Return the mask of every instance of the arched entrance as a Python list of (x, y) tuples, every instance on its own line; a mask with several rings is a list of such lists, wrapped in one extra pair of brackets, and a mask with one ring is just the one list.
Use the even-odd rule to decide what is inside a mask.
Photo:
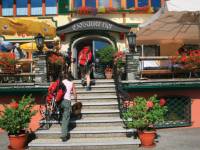
[(92, 53), (93, 55), (92, 60), (94, 64), (95, 69), (99, 69), (97, 68), (101, 66), (99, 65), (98, 64), (99, 61), (96, 55), (96, 51), (97, 51), (102, 48), (104, 48), (110, 45), (114, 47), (116, 47), (116, 44), (110, 39), (104, 36), (98, 35), (89, 35), (87, 36), (83, 36), (76, 39), (71, 45), (72, 59), (73, 57), (75, 61), (71, 64), (72, 74), (75, 79), (79, 79), (80, 77), (79, 69), (78, 64), (78, 55), (81, 49), (86, 45), (91, 47), (92, 49)]
[[(118, 43), (115, 42), (120, 40), (117, 39), (119, 39), (120, 33), (127, 33), (130, 31), (131, 27), (119, 24), (113, 21), (104, 18), (94, 17), (88, 17), (86, 18), (81, 18), (64, 25), (57, 28), (57, 35), (65, 35), (66, 38), (65, 45), (68, 50), (71, 51), (72, 57), (74, 61), (71, 64), (71, 68), (72, 74), (75, 79), (79, 79), (78, 72), (78, 62), (77, 57), (81, 47), (85, 44), (87, 44), (91, 46), (93, 50), (93, 54), (95, 54), (96, 47), (94, 45), (95, 42), (99, 42), (103, 45), (107, 45), (105, 44), (111, 45), (115, 48), (117, 48), (117, 46), (116, 45), (123, 41), (121, 41)], [(123, 42), (124, 42), (125, 45), (125, 39)]]

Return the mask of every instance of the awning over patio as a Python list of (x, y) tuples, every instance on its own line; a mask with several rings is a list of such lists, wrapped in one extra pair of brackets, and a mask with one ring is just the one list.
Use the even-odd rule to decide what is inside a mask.
[[(25, 51), (28, 52), (33, 52), (38, 50), (38, 49), (35, 42), (30, 42), (32, 43), (27, 43), (20, 45), (20, 48)], [(43, 51), (47, 51), (49, 49), (45, 46), (44, 45)]]
[(197, 0), (184, 1), (180, 0), (169, 0), (171, 1), (166, 1), (166, 5), (162, 8), (145, 23), (140, 25), (140, 29), (137, 33), (137, 43), (140, 44), (159, 44), (166, 43), (166, 41), (169, 43), (183, 43), (179, 45), (186, 44), (199, 44), (200, 42), (200, 8), (199, 1)]
[(22, 18), (10, 18), (0, 17), (0, 35), (16, 35), (25, 34), (29, 36), (34, 36), (40, 33), (44, 36), (55, 37), (56, 35), (56, 26), (47, 21), (43, 20), (44, 19)]

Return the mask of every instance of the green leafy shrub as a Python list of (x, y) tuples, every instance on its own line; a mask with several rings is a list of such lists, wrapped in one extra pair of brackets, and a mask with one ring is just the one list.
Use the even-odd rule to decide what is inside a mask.
[(14, 100), (8, 105), (4, 105), (4, 110), (0, 112), (0, 128), (1, 128), (8, 132), (9, 135), (17, 135), (19, 134), (28, 127), (29, 122), (30, 123), (32, 116), (36, 115), (36, 111), (32, 111), (32, 109), (34, 105), (34, 99), (30, 96), (26, 96), (28, 97), (23, 96), (21, 100), (18, 102)]
[(100, 60), (100, 64), (101, 63), (105, 65), (112, 66), (113, 64), (114, 59), (114, 55), (117, 50), (113, 47), (111, 46), (107, 46), (107, 47), (100, 49), (96, 52), (97, 58), (98, 56)]
[(133, 105), (132, 105), (128, 107), (126, 112), (123, 113), (123, 117), (127, 124), (127, 127), (130, 128), (135, 128), (141, 130), (150, 130), (154, 127), (155, 123), (160, 122), (164, 120), (164, 116), (167, 111), (167, 106), (165, 106), (166, 101), (164, 99), (160, 99), (160, 101), (155, 94), (154, 96), (150, 97), (147, 99), (143, 97), (137, 97), (133, 99)]

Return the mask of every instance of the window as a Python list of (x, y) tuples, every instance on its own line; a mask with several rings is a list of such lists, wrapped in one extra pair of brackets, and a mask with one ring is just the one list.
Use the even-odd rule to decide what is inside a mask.
[(48, 15), (57, 14), (57, 5), (56, 0), (46, 0), (46, 14)]
[(77, 8), (81, 7), (82, 5), (82, 0), (74, 0), (74, 7)]
[(13, 0), (2, 0), (2, 16), (13, 16)]
[(28, 0), (17, 0), (16, 3), (17, 11), (17, 15), (20, 16), (24, 16), (28, 15), (28, 11), (27, 7), (28, 3)]
[(112, 0), (112, 7), (115, 8), (121, 8), (121, 0)]
[(87, 7), (91, 7), (96, 8), (96, 0), (86, 0), (86, 5)]
[(109, 0), (99, 0), (99, 7), (109, 7)]
[(161, 1), (159, 0), (151, 0), (151, 5), (153, 6), (154, 10), (158, 10), (161, 6)]
[(138, 7), (143, 7), (148, 5), (148, 0), (138, 0)]
[(160, 54), (160, 47), (155, 45), (145, 45), (144, 48), (144, 56), (159, 56)]
[(133, 8), (135, 5), (134, 0), (126, 0), (126, 8)]
[(31, 15), (42, 15), (42, 0), (31, 0)]

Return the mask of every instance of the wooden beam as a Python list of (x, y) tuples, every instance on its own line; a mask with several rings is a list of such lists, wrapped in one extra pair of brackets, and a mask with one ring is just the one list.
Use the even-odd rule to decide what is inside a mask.
[(57, 13), (58, 16), (58, 12), (59, 10), (58, 5), (59, 1), (57, 0), (56, 1)]
[(28, 0), (28, 6), (27, 4), (28, 10), (28, 16), (31, 16), (31, 0)]
[(74, 0), (71, 0), (70, 3), (70, 10), (74, 9)]
[(135, 8), (138, 8), (138, 0), (135, 0)]
[(99, 0), (96, 0), (96, 7), (98, 10), (99, 4), (99, 2), (98, 4)]
[(16, 16), (17, 14), (16, 1), (17, 0), (14, 0), (13, 3), (13, 16)]
[(0, 16), (2, 16), (2, 1), (0, 0)]
[(42, 0), (42, 16), (45, 16), (46, 14), (46, 2), (45, 4), (46, 0)]
[(121, 5), (122, 9), (125, 9), (126, 7), (126, 0), (121, 0)]
[(82, 7), (86, 7), (86, 0), (82, 0)]
[(113, 8), (111, 7), (113, 7), (112, 4), (112, 0), (109, 0), (109, 7)]

